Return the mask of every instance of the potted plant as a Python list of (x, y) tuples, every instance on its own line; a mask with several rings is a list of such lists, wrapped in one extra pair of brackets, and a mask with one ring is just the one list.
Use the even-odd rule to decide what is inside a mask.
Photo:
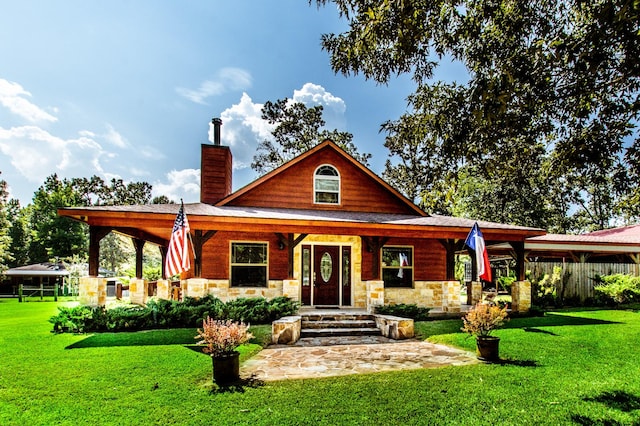
[(502, 326), (507, 319), (507, 307), (500, 307), (492, 303), (479, 303), (472, 307), (463, 319), (463, 324), (462, 331), (466, 332), (470, 335), (476, 336), (476, 343), (478, 358), (487, 361), (495, 361), (499, 359), (499, 337), (491, 335), (494, 330)]
[(204, 353), (210, 354), (213, 365), (213, 379), (220, 387), (239, 381), (239, 353), (236, 348), (253, 337), (248, 331), (249, 325), (242, 322), (234, 322), (230, 320), (214, 320), (207, 316), (203, 323), (202, 329), (198, 329), (198, 335), (194, 337), (199, 340), (197, 345), (207, 345), (203, 349)]

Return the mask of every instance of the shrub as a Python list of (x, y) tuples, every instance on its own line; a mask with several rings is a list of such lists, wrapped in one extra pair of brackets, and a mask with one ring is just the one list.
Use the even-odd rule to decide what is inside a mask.
[(198, 335), (194, 337), (200, 340), (195, 344), (200, 345), (206, 345), (202, 352), (209, 354), (213, 357), (217, 357), (227, 355), (233, 353), (237, 347), (246, 342), (253, 337), (248, 331), (249, 325), (242, 322), (238, 323), (230, 320), (214, 320), (209, 317), (202, 321), (202, 329), (198, 329)]
[(606, 276), (597, 276), (594, 288), (597, 297), (606, 303), (621, 304), (640, 302), (640, 277), (622, 274), (614, 274)]
[(150, 300), (146, 306), (128, 305), (123, 305), (108, 309), (104, 307), (91, 308), (84, 306), (73, 308), (59, 308), (60, 313), (50, 319), (55, 332), (73, 331), (78, 332), (105, 331), (131, 331), (164, 328), (173, 328), (196, 327), (207, 318), (224, 320), (228, 319), (256, 324), (267, 324), (278, 318), (297, 312), (299, 304), (286, 297), (278, 297), (268, 301), (264, 298), (238, 299), (225, 303), (210, 295), (202, 298), (185, 298), (183, 302), (169, 300), (155, 299)]
[(386, 315), (391, 315), (405, 318), (409, 318), (418, 321), (424, 321), (428, 320), (429, 313), (430, 309), (425, 307), (419, 307), (415, 304), (395, 304), (397, 305), (376, 306), (375, 311), (376, 313)]
[(463, 317), (463, 326), (461, 330), (471, 335), (478, 337), (489, 337), (494, 330), (502, 326), (507, 319), (507, 311), (506, 307), (502, 308), (494, 304), (479, 303), (471, 308), (465, 317)]
[(49, 322), (53, 324), (53, 331), (59, 333), (67, 331), (78, 333), (85, 332), (86, 324), (92, 317), (92, 312), (91, 308), (84, 306), (78, 306), (73, 308), (61, 307), (58, 308), (58, 314), (50, 318)]

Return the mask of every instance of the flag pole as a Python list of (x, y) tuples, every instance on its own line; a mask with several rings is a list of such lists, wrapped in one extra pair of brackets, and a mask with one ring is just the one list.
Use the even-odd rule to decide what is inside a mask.
[[(192, 251), (194, 258), (194, 262), (197, 258), (196, 257), (195, 247), (192, 239), (191, 232), (188, 232), (188, 237), (190, 242), (191, 242)], [(181, 204), (185, 217), (187, 217), (186, 214), (186, 210), (184, 207), (183, 199), (181, 197)]]

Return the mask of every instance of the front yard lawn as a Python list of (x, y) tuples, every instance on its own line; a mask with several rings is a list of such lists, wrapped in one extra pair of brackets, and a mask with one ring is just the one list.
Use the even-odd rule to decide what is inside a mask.
[[(589, 310), (552, 312), (543, 318), (515, 318), (499, 331), (502, 363), (311, 380), (252, 383), (231, 392), (219, 392), (211, 382), (211, 359), (192, 348), (196, 330), (163, 330), (134, 333), (110, 333), (90, 335), (52, 334), (47, 319), (56, 313), (59, 303), (45, 302), (18, 303), (14, 300), (0, 300), (0, 425), (150, 424), (203, 425), (396, 425), (491, 425), (636, 425), (640, 424), (640, 312), (632, 310)], [(460, 319), (416, 323), (418, 333), (434, 342), (454, 345), (473, 350), (475, 341), (460, 332)], [(245, 358), (260, 350), (259, 343), (242, 347)], [(263, 342), (268, 327), (255, 330)]]

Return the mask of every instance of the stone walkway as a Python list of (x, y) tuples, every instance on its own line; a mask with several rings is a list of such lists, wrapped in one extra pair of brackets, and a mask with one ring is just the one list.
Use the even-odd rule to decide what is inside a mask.
[(294, 345), (273, 345), (264, 349), (258, 354), (241, 365), (241, 376), (264, 381), (295, 379), (314, 378), (410, 369), (435, 368), (451, 365), (467, 365), (479, 362), (474, 354), (450, 347), (417, 340), (394, 341), (383, 337), (365, 337), (343, 338), (302, 338)]

